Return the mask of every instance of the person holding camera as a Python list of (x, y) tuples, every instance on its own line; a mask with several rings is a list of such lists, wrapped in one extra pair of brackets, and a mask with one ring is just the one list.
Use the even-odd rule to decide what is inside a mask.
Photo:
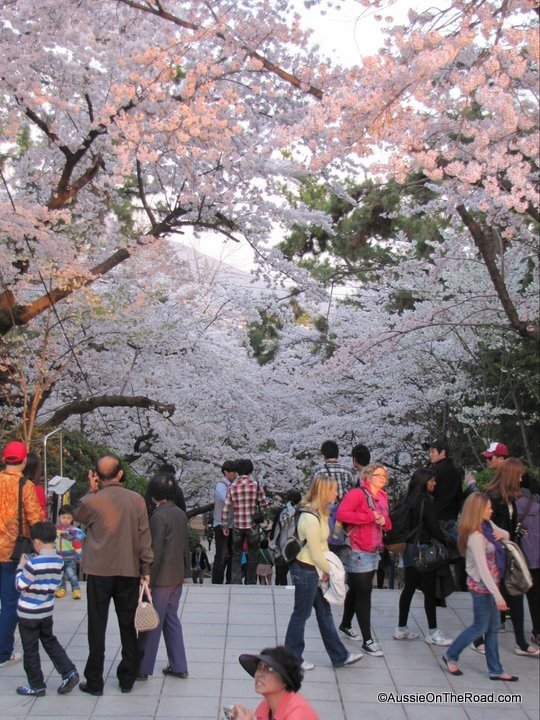
[(232, 530), (232, 571), (231, 580), (232, 584), (242, 584), (242, 555), (244, 542), (246, 539), (248, 548), (247, 557), (246, 585), (255, 585), (257, 581), (256, 569), (257, 565), (257, 555), (259, 547), (259, 535), (258, 524), (265, 520), (259, 508), (268, 506), (268, 501), (262, 487), (250, 477), (254, 468), (252, 461), (248, 459), (239, 459), (235, 464), (238, 477), (229, 487), (222, 513), (222, 526), (224, 535), (229, 536), (229, 513), (234, 512), (234, 524)]

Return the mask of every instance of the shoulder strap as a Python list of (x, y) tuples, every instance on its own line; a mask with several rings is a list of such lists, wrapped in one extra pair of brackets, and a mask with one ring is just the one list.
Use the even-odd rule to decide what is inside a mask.
[(299, 514), (306, 513), (308, 513), (316, 517), (319, 523), (320, 523), (320, 519), (318, 513), (313, 510), (306, 508), (299, 508), (298, 511)]
[(366, 498), (367, 503), (370, 509), (374, 512), (376, 512), (376, 510), (371, 495), (368, 490), (364, 487), (359, 488), (362, 490)]
[(416, 532), (415, 543), (416, 544), (418, 544), (422, 528), (422, 524), (423, 514), (424, 508), (425, 498), (422, 498), (420, 506), (419, 520)]
[(22, 499), (22, 491), (27, 479), (23, 477), (19, 478), (18, 499), (18, 535), (22, 537), (23, 531), (23, 519), (22, 512), (23, 514)]

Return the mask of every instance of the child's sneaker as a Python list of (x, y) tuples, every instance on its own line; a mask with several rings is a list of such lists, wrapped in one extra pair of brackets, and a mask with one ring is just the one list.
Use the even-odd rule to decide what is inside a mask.
[(74, 670), (64, 677), (60, 686), (58, 687), (57, 692), (59, 694), (66, 694), (70, 692), (79, 682), (79, 675), (76, 670)]
[(67, 595), (67, 591), (65, 589), (61, 588), (55, 592), (55, 597), (58, 598), (62, 598), (66, 596)]
[(81, 599), (81, 593), (80, 589), (74, 589), (72, 592), (72, 598), (76, 600)]
[(17, 687), (16, 691), (18, 695), (27, 696), (40, 697), (45, 696), (46, 692), (46, 688), (33, 688), (28, 685), (22, 686)]

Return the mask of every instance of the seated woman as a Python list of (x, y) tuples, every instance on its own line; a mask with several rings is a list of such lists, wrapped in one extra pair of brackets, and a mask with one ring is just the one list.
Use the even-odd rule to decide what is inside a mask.
[(249, 711), (246, 707), (240, 704), (235, 704), (230, 711), (230, 717), (237, 720), (320, 720), (318, 716), (311, 706), (299, 692), (303, 676), (303, 672), (300, 663), (294, 655), (284, 647), (264, 648), (260, 655), (241, 654), (238, 661), (248, 673), (255, 678), (255, 690), (265, 698), (254, 712)]

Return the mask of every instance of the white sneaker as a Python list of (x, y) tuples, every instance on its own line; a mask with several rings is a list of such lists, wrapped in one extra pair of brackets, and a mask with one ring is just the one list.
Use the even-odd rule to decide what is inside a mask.
[(425, 635), (424, 640), (426, 643), (435, 645), (440, 646), (448, 646), (452, 644), (453, 640), (448, 638), (444, 635), (442, 631), (437, 629), (433, 634), (429, 634)]
[(411, 631), (410, 631), (408, 627), (402, 628), (396, 627), (394, 633), (393, 638), (397, 640), (413, 640), (418, 639), (419, 635)]
[(343, 666), (348, 666), (354, 664), (360, 660), (362, 659), (363, 655), (362, 653), (358, 653), (354, 654), (353, 653), (349, 653), (346, 659), (343, 664)]
[(22, 660), (22, 656), (20, 653), (14, 652), (13, 653), (10, 658), (9, 658), (5, 661), (1, 663), (0, 664), (0, 668), (4, 668), (21, 661)]
[(314, 669), (315, 668), (315, 664), (311, 662), (307, 661), (304, 660), (301, 664), (301, 668), (305, 671), (309, 671)]
[(373, 640), (369, 640), (362, 645), (362, 649), (366, 654), (371, 656), (378, 657), (385, 656), (379, 644), (374, 642)]

